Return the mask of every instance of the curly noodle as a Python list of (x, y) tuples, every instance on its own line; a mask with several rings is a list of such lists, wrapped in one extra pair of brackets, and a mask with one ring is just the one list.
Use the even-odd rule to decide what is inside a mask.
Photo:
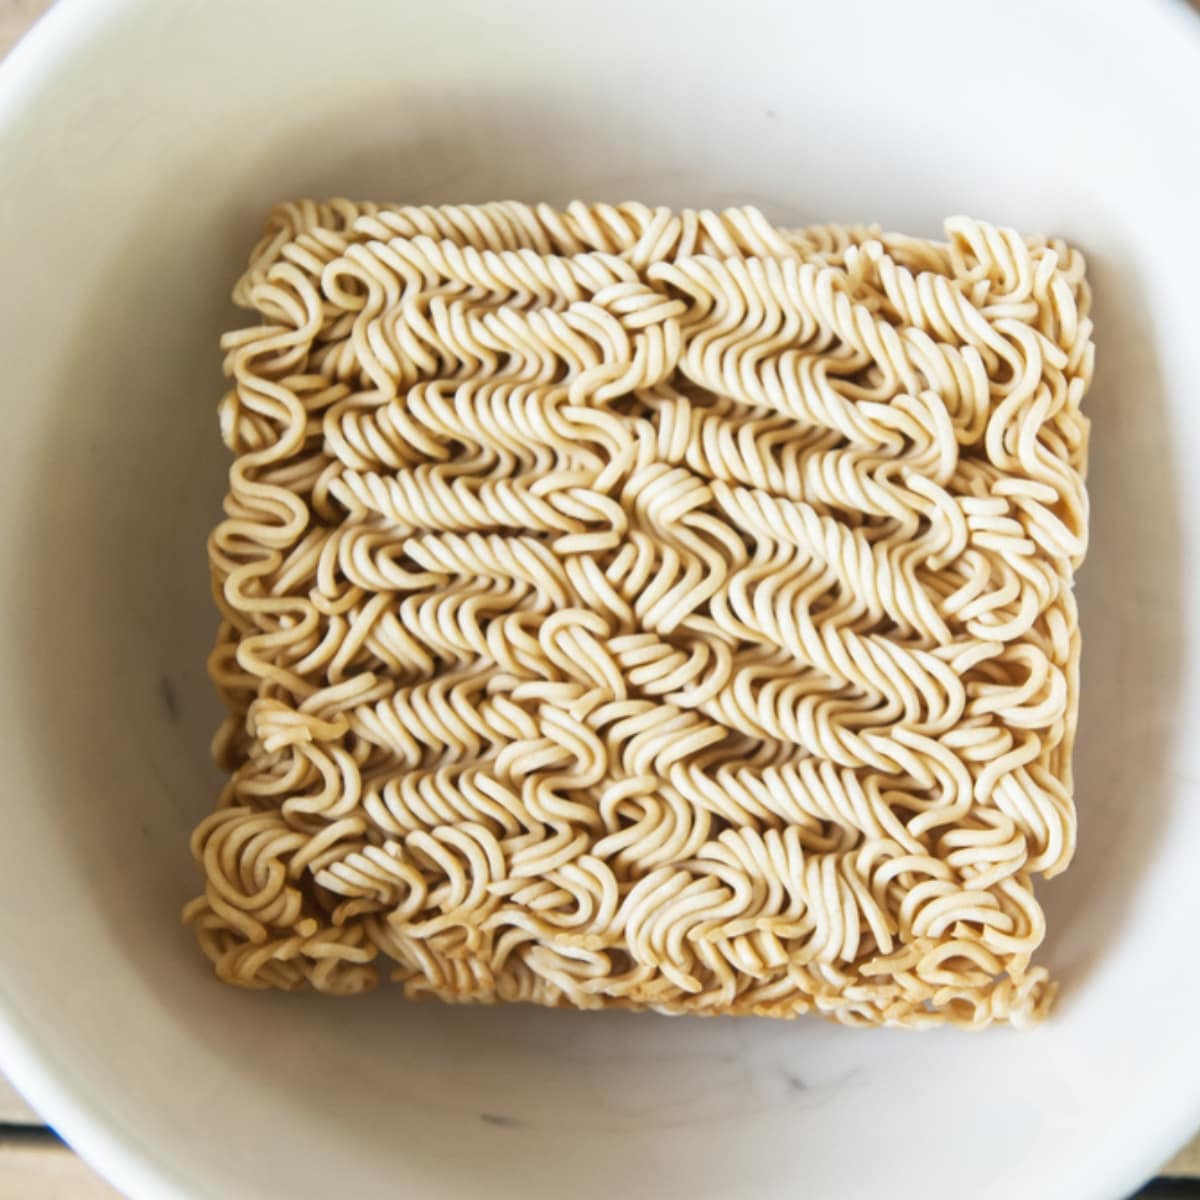
[(1065, 869), (1076, 841), (1069, 760), (1077, 716), (1079, 637), (1071, 580), (1085, 553), (1087, 420), (1079, 412), (1094, 361), (1083, 258), (1065, 244), (956, 217), (943, 243), (890, 235), (871, 227), (774, 228), (755, 209), (683, 213), (638, 205), (399, 207), (334, 200), (277, 207), (234, 296), (261, 321), (223, 339), (231, 390), (220, 407), (222, 437), (235, 456), (224, 516), (208, 543), (221, 624), (209, 670), (230, 712), (213, 745), (230, 783), (191, 843), (206, 885), (186, 913), (222, 981), (353, 994), (378, 982), (381, 959), (412, 998), (779, 1016), (813, 1012), (853, 1025), (1028, 1024), (1046, 1013), (1054, 986), (1031, 959), (1045, 932), (1032, 881)]

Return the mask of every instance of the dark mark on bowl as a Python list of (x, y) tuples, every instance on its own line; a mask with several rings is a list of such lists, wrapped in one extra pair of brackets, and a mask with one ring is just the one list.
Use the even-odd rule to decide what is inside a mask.
[(520, 1128), (524, 1126), (524, 1122), (515, 1117), (505, 1114), (482, 1112), (479, 1114), (481, 1120), (486, 1123), (503, 1128)]
[(164, 710), (171, 724), (178, 724), (180, 717), (180, 708), (178, 696), (171, 678), (164, 674), (159, 678), (159, 696)]

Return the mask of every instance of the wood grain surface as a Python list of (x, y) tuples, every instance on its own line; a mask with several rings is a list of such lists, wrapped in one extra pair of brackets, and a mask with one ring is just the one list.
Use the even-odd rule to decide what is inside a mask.
[[(0, 1200), (119, 1200), (118, 1194), (39, 1124), (40, 1120), (9, 1084), (0, 1075)], [(53, 0), (0, 0), (0, 58), (51, 4)], [(1200, 1135), (1163, 1168), (1162, 1175), (1200, 1178), (1200, 1140)], [(1114, 1128), (1097, 1131), (1097, 1137), (1120, 1136)]]

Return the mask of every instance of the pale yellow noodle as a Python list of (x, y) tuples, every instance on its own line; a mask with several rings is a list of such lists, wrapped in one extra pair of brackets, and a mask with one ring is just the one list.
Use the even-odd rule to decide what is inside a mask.
[(813, 1012), (851, 1025), (1028, 1024), (1045, 1014), (1055, 987), (1031, 959), (1046, 931), (1033, 883), (1068, 866), (1076, 840), (1069, 760), (1076, 726), (1080, 645), (1071, 583), (1087, 546), (1086, 419), (1079, 410), (1094, 361), (1083, 258), (1066, 244), (955, 217), (941, 243), (841, 225), (779, 230), (754, 209), (678, 212), (638, 205), (404, 207), (333, 200), (276, 208), (234, 295), (261, 323), (228, 334), (220, 432), (235, 456), (224, 516), (208, 542), (221, 625), (208, 667), (229, 712), (213, 745), (231, 780), (191, 843), (206, 885), (186, 911), (221, 980), (245, 986), (354, 993), (377, 983), (383, 962), (412, 998), (784, 1016)]

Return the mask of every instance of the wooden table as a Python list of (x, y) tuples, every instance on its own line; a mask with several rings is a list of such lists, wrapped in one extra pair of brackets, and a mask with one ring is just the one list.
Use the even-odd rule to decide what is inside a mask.
[[(0, 1200), (119, 1200), (118, 1193), (103, 1181), (57, 1139), (7, 1082), (0, 1076)], [(53, 0), (0, 0), (0, 54), (1, 58)], [(1162, 1182), (1149, 1186), (1146, 1195), (1200, 1196), (1200, 1135), (1163, 1168), (1163, 1177), (1195, 1180), (1196, 1190), (1182, 1190), (1178, 1184)], [(1100, 1136), (1113, 1136), (1112, 1131), (1104, 1131)]]

